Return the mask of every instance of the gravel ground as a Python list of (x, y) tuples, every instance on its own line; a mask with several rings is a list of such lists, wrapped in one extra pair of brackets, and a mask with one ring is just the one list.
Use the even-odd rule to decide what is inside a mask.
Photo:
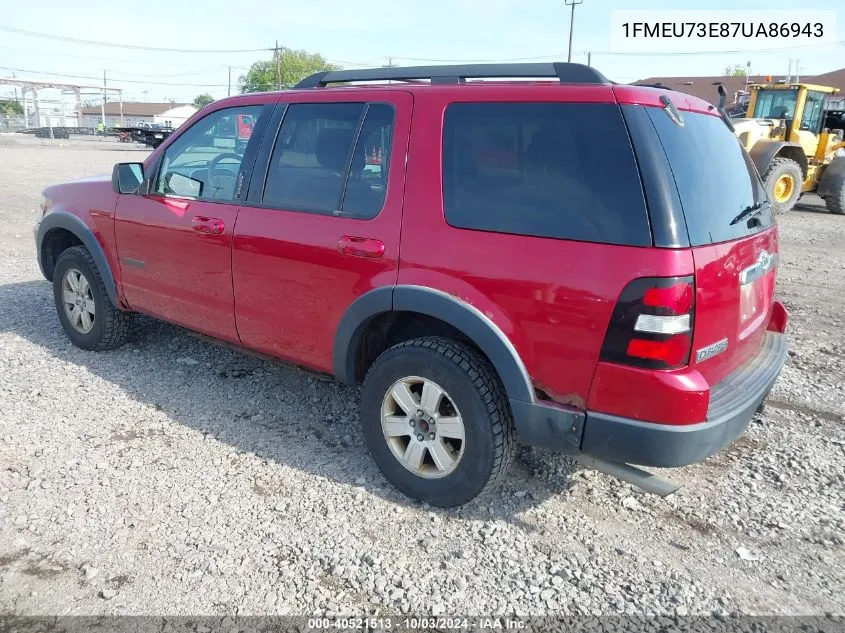
[(41, 188), (55, 182), (109, 171), (114, 162), (143, 158), (145, 153), (97, 138), (50, 141), (0, 134), (0, 550), (0, 614), (328, 614), (332, 613), (537, 614), (816, 614), (845, 612), (845, 323), (845, 218), (824, 213), (815, 197), (781, 220), (782, 256), (778, 292), (790, 311), (791, 358), (772, 394), (769, 408), (732, 447), (701, 464), (670, 472), (684, 487), (669, 499), (654, 498), (552, 452), (523, 448), (504, 486), (481, 501), (459, 510), (433, 510), (401, 496), (386, 483), (367, 455), (357, 427), (358, 391), (204, 342), (173, 326), (144, 318), (124, 349), (94, 354), (73, 347), (63, 335), (54, 310), (50, 285), (41, 277), (34, 259), (31, 229)]

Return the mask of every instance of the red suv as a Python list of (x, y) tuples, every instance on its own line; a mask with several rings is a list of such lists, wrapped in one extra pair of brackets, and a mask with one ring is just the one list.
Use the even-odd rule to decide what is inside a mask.
[[(669, 90), (613, 84), (592, 68), (574, 64), (521, 64), (372, 69), (318, 73), (288, 91), (237, 96), (206, 106), (141, 163), (116, 165), (110, 182), (104, 178), (48, 187), (36, 236), (40, 268), (53, 285), (59, 321), (74, 344), (99, 351), (124, 342), (131, 312), (141, 312), (355, 384), (362, 383), (361, 422), (366, 443), (386, 478), (407, 494), (441, 506), (461, 505), (488, 489), (505, 473), (518, 441), (570, 451), (592, 466), (653, 490), (655, 478), (630, 464), (664, 467), (689, 464), (706, 458), (740, 435), (776, 380), (786, 355), (786, 310), (773, 298), (778, 248), (776, 227), (757, 173), (718, 109), (699, 99)], [(238, 136), (247, 117), (254, 121), (247, 143)]]

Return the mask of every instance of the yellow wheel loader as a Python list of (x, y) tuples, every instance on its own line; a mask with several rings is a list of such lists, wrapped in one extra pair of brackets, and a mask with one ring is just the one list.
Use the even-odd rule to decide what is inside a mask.
[(831, 129), (825, 123), (825, 101), (827, 96), (837, 92), (836, 88), (800, 83), (786, 84), (756, 84), (752, 86), (746, 117), (731, 120), (737, 136), (750, 155), (762, 178), (774, 211), (780, 213), (790, 210), (803, 192), (815, 192), (824, 199), (829, 212), (837, 214), (845, 214), (845, 144), (842, 129)]

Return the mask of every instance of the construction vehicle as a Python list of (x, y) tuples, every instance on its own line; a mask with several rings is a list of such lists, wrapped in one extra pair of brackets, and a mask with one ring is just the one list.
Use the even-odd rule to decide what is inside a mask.
[(794, 206), (802, 193), (815, 192), (824, 199), (828, 210), (836, 214), (845, 215), (845, 153), (844, 130), (826, 127), (831, 119), (825, 114), (825, 102), (828, 96), (838, 92), (837, 88), (801, 83), (766, 84), (750, 85), (751, 93), (745, 118), (731, 120), (738, 138), (748, 152), (762, 178), (773, 209), (777, 213), (786, 212)]

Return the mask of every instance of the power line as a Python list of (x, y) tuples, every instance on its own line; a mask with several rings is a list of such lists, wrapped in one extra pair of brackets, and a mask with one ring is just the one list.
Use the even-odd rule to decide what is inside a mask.
[[(160, 63), (157, 61), (152, 61), (148, 58), (144, 59), (137, 57), (133, 59), (102, 55), (98, 56), (94, 55), (81, 55), (68, 53), (64, 51), (57, 51), (41, 50), (23, 47), (0, 46), (0, 50), (12, 51), (16, 53), (25, 53), (29, 56), (44, 56), (91, 60), (101, 62), (150, 65)], [(167, 60), (167, 67), (196, 68), (199, 62), (195, 61), (191, 63), (178, 62)], [(227, 68), (226, 63), (213, 66), (207, 66), (202, 69), (199, 69), (195, 72), (203, 72), (206, 70), (221, 68)], [(232, 66), (234, 68), (244, 68), (246, 67)]]
[[(170, 82), (148, 81), (124, 79), (116, 79), (112, 81), (119, 83), (126, 83), (173, 86), (206, 87), (216, 87), (225, 88), (228, 84), (207, 84), (176, 82)], [(93, 79), (99, 81), (101, 78), (97, 76), (91, 76), (62, 73), (49, 72), (29, 69), (13, 68), (0, 66), (0, 69), (11, 71), (58, 77), (65, 77), (77, 79)]]
[(219, 67), (209, 68), (180, 73), (168, 74), (149, 74), (127, 73), (117, 69), (108, 69), (110, 73), (115, 73), (123, 76), (141, 78), (152, 78), (156, 79), (165, 78), (172, 78), (185, 77), (222, 72), (235, 67), (234, 66), (220, 65)]
[[(634, 52), (594, 51), (574, 51), (573, 54), (584, 55), (589, 54), (610, 56), (619, 55), (650, 56), (718, 55), (727, 54), (765, 52), (779, 52), (818, 46), (814, 43), (787, 47), (764, 49), (746, 49), (711, 51), (692, 51), (672, 52), (666, 51)], [(554, 54), (524, 57), (494, 58), (425, 58), (393, 56), (394, 59), (416, 62), (441, 63), (498, 63), (524, 61), (549, 60), (555, 60), (567, 57), (567, 52)], [(839, 40), (831, 44), (838, 46), (845, 44), (845, 40)], [(354, 62), (340, 62), (352, 64)]]
[(264, 52), (268, 50), (267, 48), (249, 49), (188, 49), (156, 47), (90, 40), (31, 31), (0, 25), (0, 31), (31, 37), (73, 43), (126, 49), (165, 52), (178, 53), (225, 53), (229, 54), (233, 53)]
[[(654, 56), (716, 55), (727, 54), (773, 52), (804, 48), (814, 45), (767, 49), (747, 50), (661, 52), (634, 52), (622, 53), (610, 51), (579, 51), (579, 55), (594, 55), (613, 56), (617, 55)], [(539, 56), (486, 59), (477, 58), (473, 59), (464, 58), (459, 59), (402, 57), (390, 56), (391, 60), (396, 59), (414, 62), (439, 63), (501, 63), (506, 62), (562, 59), (563, 53)], [(169, 82), (148, 80), (113, 78), (114, 82), (129, 84), (142, 84), (181, 87), (214, 88), (230, 88), (230, 84)], [(99, 80), (99, 76), (76, 75), (0, 66), (4, 70), (50, 76), (94, 80)], [(127, 73), (117, 70), (112, 72), (131, 77), (167, 78), (199, 74), (203, 71), (198, 71), (166, 75), (150, 75)], [(158, 48), (113, 44), (121, 47), (170, 52), (225, 52)], [(334, 60), (332, 62), (347, 65), (364, 66), (371, 65), (371, 61), (357, 62), (342, 60)], [(54, 39), (76, 41), (75, 38), (63, 38), (59, 36), (49, 36), (32, 32), (25, 32), (37, 36), (42, 36)], [(278, 51), (272, 48), (228, 52), (253, 52)], [(24, 31), (0, 25), (0, 30), (14, 32)], [(833, 43), (836, 47), (845, 44), (845, 39)], [(248, 70), (247, 66), (232, 66), (230, 68)], [(84, 41), (88, 43), (112, 45), (108, 43)], [(276, 87), (267, 84), (268, 90)], [(227, 66), (221, 65), (219, 69), (223, 70)], [(213, 72), (216, 67), (206, 72)]]
[[(46, 51), (16, 47), (0, 46), (0, 50), (6, 50), (38, 56), (57, 56), (65, 58), (85, 59), (115, 63), (140, 64), (150, 65), (156, 63), (148, 60), (136, 58), (132, 59), (103, 56), (76, 55), (60, 51)], [(200, 74), (208, 74), (227, 69), (249, 70), (250, 66), (243, 66), (222, 64), (197, 68), (196, 63), (181, 63), (168, 61), (166, 65), (194, 69), (183, 73), (177, 73), (161, 75), (153, 75), (130, 73), (115, 69), (107, 69), (113, 72), (132, 77), (149, 77), (162, 78), (188, 76)]]
[(326, 59), (327, 62), (342, 65), (360, 66), (369, 67), (375, 65), (379, 65), (385, 57), (381, 56), (382, 57), (373, 58), (363, 61), (352, 61), (336, 59)]
[[(83, 39), (44, 33), (0, 25), (0, 31), (31, 37), (81, 44), (155, 52), (213, 54), (252, 53), (274, 51), (274, 48), (234, 49), (188, 49), (145, 46)], [(585, 55), (590, 52), (595, 55), (672, 56), (701, 55), (713, 55), (746, 53), (777, 52), (819, 46), (815, 43), (787, 47), (763, 49), (742, 49), (711, 51), (684, 51), (674, 52), (662, 51), (644, 52), (580, 51), (576, 54)], [(557, 53), (556, 54), (522, 57), (498, 58), (423, 58), (394, 56), (395, 59), (419, 62), (448, 63), (499, 63), (511, 61), (525, 61), (555, 59), (563, 59), (567, 54)], [(372, 61), (360, 62), (341, 60), (333, 60), (337, 63), (358, 66), (368, 66)], [(836, 47), (845, 44), (845, 39), (833, 43)], [(63, 56), (74, 57), (62, 52)], [(90, 59), (105, 59), (92, 57)]]
[[(636, 56), (676, 56), (699, 55), (714, 55), (748, 53), (785, 52), (792, 50), (811, 48), (820, 44), (809, 44), (786, 47), (763, 49), (745, 49), (710, 51), (692, 51), (670, 52), (663, 51), (641, 52), (589, 51), (594, 55), (617, 56), (615, 55)], [(827, 45), (841, 46), (845, 44), (845, 40), (840, 40)], [(582, 54), (586, 54), (588, 51), (583, 51)]]
[(559, 59), (566, 56), (565, 52), (564, 54), (557, 54), (528, 57), (516, 57), (492, 59), (488, 59), (476, 58), (472, 59), (468, 58), (458, 59), (428, 58), (422, 58), (393, 56), (394, 59), (398, 59), (417, 62), (446, 63), (501, 63), (515, 61), (527, 61), (536, 60)]

